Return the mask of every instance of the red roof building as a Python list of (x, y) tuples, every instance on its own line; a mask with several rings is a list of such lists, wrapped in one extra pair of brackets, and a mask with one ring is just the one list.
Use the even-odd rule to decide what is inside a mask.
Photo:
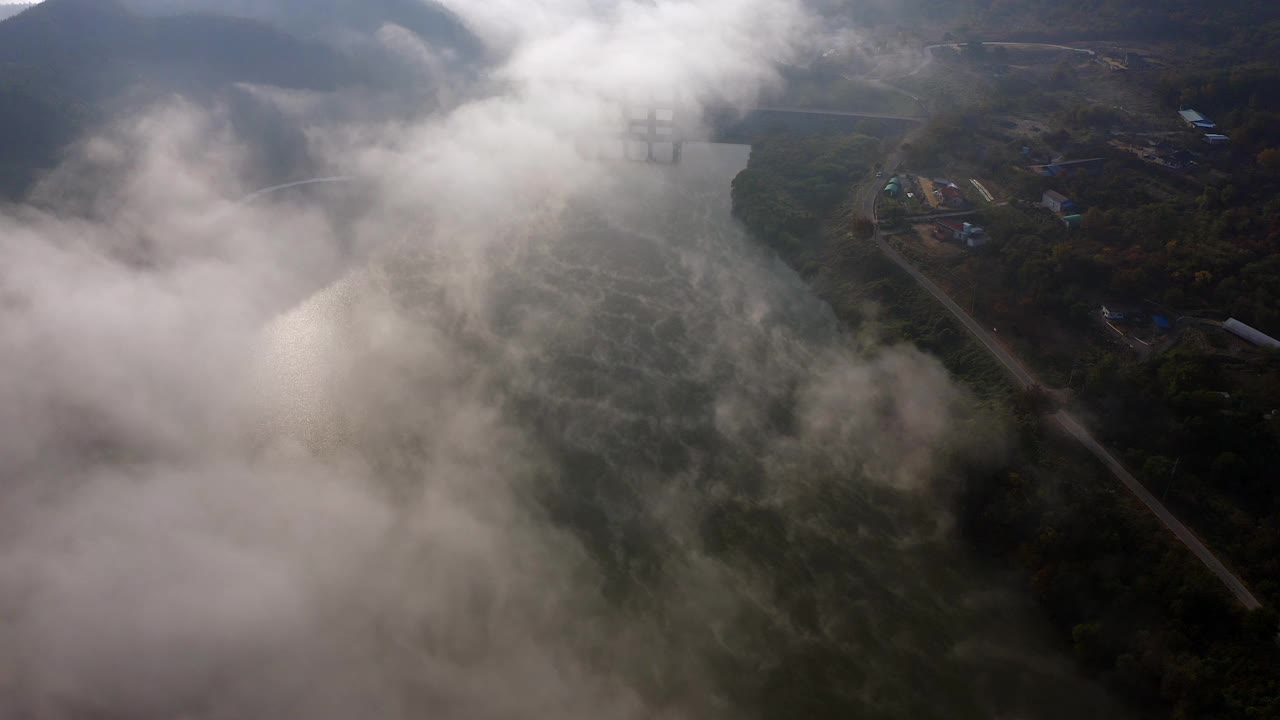
[(946, 185), (941, 188), (941, 196), (943, 201), (949, 206), (956, 207), (964, 205), (966, 201), (962, 193), (956, 185)]
[(941, 240), (958, 240), (962, 239), (964, 230), (962, 222), (948, 219), (937, 219), (934, 224), (933, 233), (935, 237)]

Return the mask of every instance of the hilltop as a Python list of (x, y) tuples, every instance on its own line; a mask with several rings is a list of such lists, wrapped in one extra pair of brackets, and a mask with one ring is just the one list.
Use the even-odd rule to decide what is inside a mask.
[(475, 60), (483, 55), (482, 45), (457, 16), (439, 4), (422, 0), (273, 0), (269, 2), (258, 0), (124, 0), (126, 7), (140, 15), (163, 16), (182, 14), (215, 14), (267, 22), (298, 36), (342, 42), (350, 40), (351, 36), (370, 35), (389, 23), (408, 29), (433, 48), (445, 50), (448, 55), (460, 60)]
[(20, 199), (43, 172), (57, 164), (63, 149), (86, 129), (112, 115), (164, 94), (177, 93), (198, 100), (246, 83), (325, 92), (361, 81), (368, 73), (344, 54), (317, 42), (302, 40), (261, 21), (210, 15), (143, 17), (132, 12), (116, 0), (48, 0), (0, 23), (0, 134), (8, 149), (0, 159), (0, 198)]
[[(180, 67), (220, 81), (246, 81), (297, 88), (328, 89), (355, 78), (355, 71), (339, 54), (321, 45), (303, 41), (264, 23), (227, 17), (194, 15), (150, 18), (132, 14), (118, 0), (49, 0), (0, 24), (0, 63), (54, 70), (66, 78), (80, 72), (133, 63), (163, 63), (170, 67)], [(109, 86), (99, 90), (109, 92), (116, 88)]]
[(34, 6), (36, 3), (25, 3), (21, 4), (6, 4), (0, 5), (0, 21), (1, 21), (18, 14)]
[[(134, 110), (158, 97), (175, 94), (201, 102), (229, 95), (237, 129), (252, 128), (266, 144), (254, 157), (297, 156), (298, 151), (281, 152), (278, 139), (298, 133), (282, 126), (280, 115), (237, 88), (241, 83), (327, 93), (343, 88), (394, 89), (406, 106), (431, 95), (431, 87), (406, 60), (380, 46), (375, 35), (389, 23), (407, 29), (456, 70), (480, 60), (482, 44), (457, 18), (443, 8), (416, 0), (233, 2), (205, 0), (49, 0), (37, 5), (1, 6), (0, 41), (0, 135), (8, 149), (0, 158), (0, 201), (21, 199), (40, 175), (57, 164), (65, 147), (86, 131), (116, 114)], [(291, 168), (279, 166), (265, 173), (287, 175)]]

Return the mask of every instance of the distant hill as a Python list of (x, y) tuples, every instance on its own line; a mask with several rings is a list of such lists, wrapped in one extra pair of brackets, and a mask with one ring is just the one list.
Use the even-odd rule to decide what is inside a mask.
[(195, 75), (226, 81), (246, 81), (297, 88), (328, 89), (356, 78), (356, 71), (344, 57), (320, 44), (301, 41), (266, 24), (248, 20), (215, 16), (184, 16), (146, 18), (129, 13), (118, 0), (50, 0), (0, 23), (0, 63), (52, 69), (63, 75), (127, 63), (163, 63), (171, 69), (183, 68)]
[(473, 61), (483, 56), (483, 48), (480, 42), (458, 17), (442, 6), (428, 0), (124, 0), (126, 7), (141, 14), (156, 16), (197, 13), (219, 14), (268, 22), (296, 35), (334, 40), (340, 40), (353, 34), (371, 34), (385, 24), (392, 23), (412, 31), (433, 48), (446, 51), (461, 61)]
[(807, 0), (811, 6), (830, 17), (862, 27), (877, 26), (937, 35), (928, 39), (942, 39), (943, 32), (951, 32), (957, 39), (1108, 40), (1176, 41), (1199, 45), (1223, 42), (1236, 36), (1253, 34), (1252, 42), (1271, 45), (1276, 41), (1267, 34), (1280, 19), (1280, 2), (1267, 0), (1092, 0), (1088, 2), (1065, 2), (1061, 0), (894, 0), (890, 2), (849, 3), (845, 0)]
[[(15, 199), (23, 195), (42, 171), (55, 165), (63, 148), (85, 129), (128, 102), (136, 104), (162, 93), (179, 92), (199, 100), (228, 92), (233, 84), (245, 82), (298, 89), (329, 90), (361, 82), (369, 72), (342, 54), (318, 42), (303, 41), (268, 24), (248, 19), (206, 15), (144, 17), (130, 12), (117, 0), (48, 0), (0, 23), (0, 170), (0, 198)], [(263, 136), (281, 136), (277, 128)]]
[(0, 4), (0, 21), (2, 21), (32, 7), (35, 3), (28, 3), (24, 4)]

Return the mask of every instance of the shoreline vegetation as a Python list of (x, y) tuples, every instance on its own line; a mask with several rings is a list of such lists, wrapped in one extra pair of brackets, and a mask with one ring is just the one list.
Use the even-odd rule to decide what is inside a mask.
[(1245, 611), (1183, 547), (1082, 449), (1040, 421), (1045, 399), (1034, 392), (1016, 391), (966, 332), (930, 297), (856, 230), (866, 222), (853, 211), (849, 189), (868, 178), (881, 142), (862, 135), (804, 136), (773, 134), (756, 141), (748, 166), (733, 182), (734, 211), (752, 235), (798, 272), (849, 329), (862, 332), (869, 323), (886, 339), (909, 342), (934, 355), (975, 393), (982, 420), (1009, 427), (1012, 449), (999, 468), (959, 468), (965, 480), (952, 502), (959, 532), (976, 551), (1000, 564), (1017, 567), (1026, 591), (1042, 609), (1065, 650), (1074, 654), (1081, 668), (1104, 682), (1140, 716), (1189, 718), (1280, 717), (1276, 610)]

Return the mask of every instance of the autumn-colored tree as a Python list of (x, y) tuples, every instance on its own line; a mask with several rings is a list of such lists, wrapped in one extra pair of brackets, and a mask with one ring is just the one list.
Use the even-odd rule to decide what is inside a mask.
[(1280, 149), (1274, 148), (1269, 148), (1258, 153), (1256, 160), (1258, 165), (1265, 171), (1269, 173), (1280, 174)]
[(873, 221), (869, 218), (859, 215), (853, 219), (851, 226), (851, 230), (855, 239), (868, 239), (874, 234), (875, 228)]

